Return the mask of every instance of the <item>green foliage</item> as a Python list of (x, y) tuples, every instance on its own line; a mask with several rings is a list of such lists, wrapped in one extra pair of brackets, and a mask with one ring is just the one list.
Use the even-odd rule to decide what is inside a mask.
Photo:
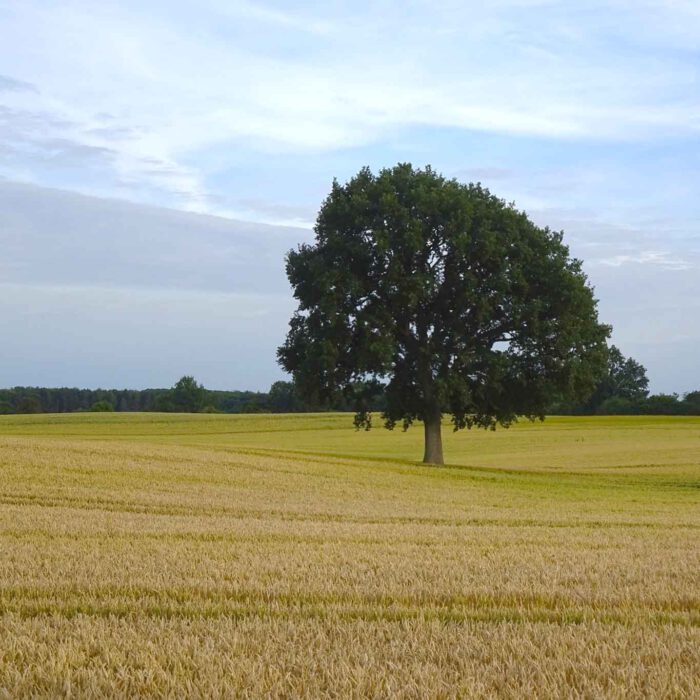
[(648, 394), (648, 387), (649, 383), (644, 366), (632, 358), (626, 358), (618, 348), (614, 345), (609, 348), (607, 371), (599, 383), (586, 405), (590, 412), (595, 412), (609, 399), (614, 397), (628, 400), (631, 405), (644, 399)]
[(197, 383), (193, 376), (184, 376), (174, 385), (171, 396), (174, 409), (179, 412), (197, 412), (202, 408), (205, 398), (205, 390), (203, 386)]
[(681, 403), (678, 394), (661, 394), (649, 396), (644, 402), (644, 412), (657, 415), (677, 415), (683, 412)]
[(17, 405), (17, 412), (23, 414), (36, 414), (44, 412), (42, 406), (40, 399), (36, 396), (29, 395), (21, 398)]
[(255, 413), (268, 412), (268, 396), (265, 392), (242, 391), (206, 391), (207, 402), (216, 407), (218, 411), (226, 413)]
[[(175, 412), (171, 391), (164, 389), (122, 390), (93, 390), (69, 388), (16, 387), (12, 389), (0, 389), (0, 415), (18, 413), (17, 406), (21, 404), (26, 408), (25, 397), (38, 398), (44, 413), (59, 413), (91, 411), (94, 404), (105, 401), (120, 411), (139, 412), (146, 411)], [(244, 413), (275, 413), (319, 411), (323, 410), (350, 411), (354, 399), (341, 396), (328, 407), (323, 408), (303, 400), (292, 382), (281, 382), (285, 386), (268, 392), (205, 390), (205, 407), (199, 412)], [(686, 393), (683, 401), (676, 397), (673, 401), (663, 400), (659, 402), (655, 396), (635, 401), (612, 397), (590, 411), (580, 404), (557, 405), (547, 412), (562, 414), (596, 413), (601, 414), (651, 414), (671, 411), (675, 415), (700, 415), (700, 391)], [(386, 403), (380, 387), (372, 394), (365, 397), (369, 411), (383, 412)], [(292, 408), (278, 397), (281, 388), (284, 393), (293, 392), (295, 399)], [(362, 391), (367, 387), (357, 387), (357, 391)]]
[(608, 351), (607, 368), (590, 397), (584, 401), (557, 401), (550, 407), (549, 412), (557, 414), (615, 414), (615, 415), (644, 413), (644, 401), (648, 394), (649, 381), (644, 366), (632, 358), (626, 358), (614, 344)]
[(684, 412), (690, 415), (700, 415), (700, 391), (693, 391), (685, 394), (683, 403), (684, 405)]
[(639, 399), (631, 399), (618, 396), (610, 397), (591, 410), (586, 406), (576, 405), (558, 405), (553, 407), (552, 413), (562, 415), (572, 414), (581, 415), (595, 413), (599, 415), (700, 415), (700, 392), (689, 392), (682, 401), (677, 394), (660, 394), (652, 395)]
[(154, 402), (153, 410), (159, 412), (175, 412), (176, 410), (172, 395), (172, 391), (168, 391), (159, 395)]
[(115, 410), (113, 404), (106, 400), (101, 400), (93, 403), (90, 409), (93, 412), (112, 412)]
[(602, 402), (597, 408), (596, 413), (603, 415), (630, 415), (638, 413), (638, 404), (631, 399), (620, 396), (611, 396)]
[[(0, 413), (18, 413), (17, 408), (25, 397), (33, 397), (39, 400), (44, 413), (64, 413), (80, 411), (91, 411), (94, 404), (105, 401), (112, 405), (115, 411), (141, 412), (145, 411), (174, 412), (181, 409), (175, 407), (172, 389), (150, 389), (137, 390), (58, 388), (24, 387), (17, 387), (10, 389), (0, 389)], [(223, 391), (205, 390), (203, 406), (213, 408), (216, 412), (230, 413), (263, 412), (274, 410), (269, 403), (269, 394), (265, 392), (243, 391)], [(303, 403), (293, 409), (303, 411), (312, 410), (309, 404)], [(334, 406), (335, 410), (348, 410), (347, 406), (341, 403)]]
[(299, 396), (295, 386), (293, 382), (283, 381), (276, 381), (270, 388), (267, 405), (272, 412), (284, 413), (301, 411), (304, 406), (303, 402)]
[(25, 397), (34, 397), (38, 399), (45, 413), (62, 413), (78, 411), (89, 411), (94, 403), (106, 401), (113, 405), (116, 411), (126, 411), (137, 412), (154, 410), (154, 403), (160, 395), (168, 392), (164, 389), (124, 390), (85, 389), (71, 388), (14, 387), (14, 388), (0, 390), (0, 401), (5, 401), (13, 405), (13, 412), (17, 412), (17, 408)]
[(477, 185), (465, 185), (443, 178), (428, 167), (424, 171), (402, 163), (375, 176), (367, 167), (343, 186), (336, 181), (317, 218), (314, 245), (303, 245), (288, 254), (286, 270), (299, 304), (278, 358), (307, 400), (333, 402), (340, 395), (353, 402), (359, 426), (369, 427), (367, 396), (383, 386), (387, 403), (382, 415), (388, 429), (399, 422), (406, 428), (416, 419), (434, 422), (444, 411), (451, 414), (455, 428), (508, 426), (519, 415), (541, 418), (556, 393), (565, 398), (581, 398), (592, 392), (606, 365), (608, 327), (598, 323), (595, 298), (578, 261), (571, 258), (560, 233), (537, 227), (522, 213)]

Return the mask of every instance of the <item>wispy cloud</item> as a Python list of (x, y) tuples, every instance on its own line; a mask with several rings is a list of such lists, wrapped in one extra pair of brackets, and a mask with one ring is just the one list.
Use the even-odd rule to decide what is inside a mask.
[(631, 254), (618, 254), (613, 256), (591, 261), (613, 267), (619, 267), (623, 265), (633, 264), (638, 265), (651, 265), (670, 270), (688, 270), (696, 267), (693, 263), (687, 259), (677, 256), (665, 251), (641, 251)]
[(237, 19), (257, 21), (266, 24), (278, 25), (282, 27), (295, 30), (314, 35), (326, 35), (330, 33), (336, 28), (332, 22), (317, 18), (310, 14), (299, 11), (282, 10), (268, 6), (259, 2), (253, 2), (249, 0), (211, 0), (201, 3), (200, 7), (220, 16)]
[(460, 169), (453, 173), (452, 176), (461, 180), (476, 181), (487, 180), (485, 181), (500, 180), (505, 180), (514, 176), (513, 169), (494, 166), (483, 166), (479, 167)]
[(17, 80), (7, 76), (0, 75), (0, 92), (4, 91), (11, 92), (38, 92), (37, 88), (32, 84), (25, 81)]
[[(552, 3), (511, 0), (487, 4), (415, 2), (409, 12), (399, 1), (370, 6), (343, 3), (325, 7), (303, 2), (284, 6), (241, 0), (198, 4), (81, 3), (47, 5), (31, 1), (5, 8), (5, 34), (10, 38), (0, 50), (0, 60), (16, 69), (17, 77), (5, 78), (7, 105), (24, 124), (14, 159), (5, 163), (5, 175), (30, 172), (36, 181), (42, 181), (33, 152), (46, 150), (39, 139), (47, 137), (108, 152), (115, 193), (152, 201), (160, 195), (167, 203), (196, 211), (217, 212), (211, 200), (210, 173), (198, 162), (198, 154), (219, 148), (234, 152), (241, 145), (266, 155), (283, 151), (302, 155), (337, 151), (376, 143), (398, 131), (425, 126), (564, 140), (626, 140), (700, 133), (700, 114), (695, 65), (690, 57), (651, 49), (678, 39), (679, 26), (694, 16), (693, 4), (632, 3)], [(656, 22), (654, 40), (632, 30), (651, 18)], [(43, 50), (17, 59), (29, 39)], [(23, 138), (28, 160), (20, 165)], [(35, 123), (31, 133), (26, 122), (30, 113)], [(91, 192), (89, 178), (82, 188)]]

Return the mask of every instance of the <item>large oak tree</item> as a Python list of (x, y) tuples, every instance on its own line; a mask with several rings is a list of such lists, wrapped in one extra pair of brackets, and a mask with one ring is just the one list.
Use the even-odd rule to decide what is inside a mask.
[(518, 416), (541, 417), (553, 397), (581, 398), (590, 393), (606, 367), (608, 327), (598, 322), (595, 298), (578, 261), (571, 258), (560, 233), (536, 226), (526, 215), (477, 184), (465, 185), (441, 176), (430, 168), (415, 169), (408, 163), (375, 174), (365, 167), (344, 186), (335, 181), (316, 219), (314, 245), (302, 245), (287, 255), (287, 273), (299, 304), (278, 357), (282, 367), (291, 372), (302, 395), (314, 401), (330, 401), (340, 393), (356, 402), (356, 425), (370, 428), (365, 395), (380, 386), (386, 393), (385, 427), (392, 428), (399, 422), (407, 429), (416, 418), (425, 424), (425, 462), (443, 464), (441, 417), (450, 413), (454, 428), (509, 426)]

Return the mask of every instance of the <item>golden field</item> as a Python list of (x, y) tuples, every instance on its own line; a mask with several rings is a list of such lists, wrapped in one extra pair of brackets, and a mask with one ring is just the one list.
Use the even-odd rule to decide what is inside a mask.
[(444, 432), (447, 468), (420, 466), (422, 430), (354, 432), (350, 415), (253, 415), (76, 414), (51, 416), (0, 416), (0, 697), (42, 696), (263, 697), (700, 697), (700, 418), (554, 418), (494, 432)]

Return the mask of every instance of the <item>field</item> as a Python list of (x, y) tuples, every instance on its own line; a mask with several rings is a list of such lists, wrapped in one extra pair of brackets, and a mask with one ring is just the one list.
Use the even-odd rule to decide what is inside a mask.
[(0, 697), (36, 696), (451, 697), (700, 697), (700, 418), (554, 418), (497, 432), (445, 432), (446, 468), (420, 466), (422, 430), (354, 432), (349, 415), (269, 416), (82, 414), (51, 416), (0, 416)]

